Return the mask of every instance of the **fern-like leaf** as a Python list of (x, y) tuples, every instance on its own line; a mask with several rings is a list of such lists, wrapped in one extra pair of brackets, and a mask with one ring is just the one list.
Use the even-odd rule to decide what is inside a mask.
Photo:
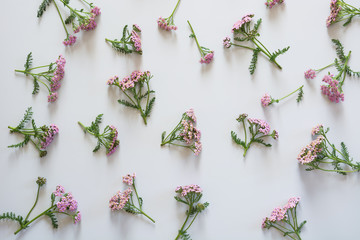
[(30, 136), (29, 135), (25, 135), (25, 137), (24, 141), (20, 142), (20, 143), (8, 146), (8, 148), (20, 148), (27, 144), (30, 140)]
[[(24, 129), (25, 124), (31, 120), (32, 118), (32, 113), (33, 115), (32, 108), (33, 107), (29, 107), (26, 111), (23, 118), (20, 122), (18, 126), (15, 128), (18, 130), (22, 129), (23, 127)], [(13, 129), (12, 131), (14, 131)]]
[(303, 98), (304, 92), (303, 93), (303, 88), (302, 86), (299, 90), (297, 99), (295, 100), (299, 103)]
[(40, 17), (41, 17), (46, 10), (46, 7), (49, 6), (52, 1), (53, 0), (43, 0), (39, 7), (37, 14), (38, 19)]
[(185, 231), (179, 231), (181, 239), (186, 240), (191, 240), (190, 235)]
[(129, 107), (137, 109), (137, 108), (138, 107), (133, 104), (125, 100), (119, 99), (118, 102), (123, 105)]
[(58, 221), (54, 213), (50, 211), (48, 212), (46, 212), (45, 215), (47, 215), (50, 219), (52, 223), (53, 227), (54, 228), (58, 228)]
[(69, 24), (73, 22), (75, 20), (76, 16), (72, 11), (71, 13), (65, 20), (65, 24)]
[(149, 103), (146, 109), (144, 114), (145, 114), (146, 117), (149, 117), (150, 115), (150, 113), (154, 104), (155, 100), (155, 97), (153, 97), (149, 102)]
[(273, 145), (264, 142), (263, 139), (256, 138), (252, 141), (262, 144), (267, 147), (271, 147)]
[(155, 92), (154, 90), (151, 90), (147, 92), (142, 95), (139, 96), (139, 99), (142, 99), (148, 95), (152, 93), (156, 93)]
[(275, 60), (279, 55), (283, 54), (289, 50), (290, 46), (287, 47), (280, 50), (281, 49), (279, 49), (273, 53), (271, 54), (270, 59), (271, 61), (275, 61)]
[(99, 124), (101, 123), (103, 114), (99, 114), (96, 118), (95, 121), (92, 122), (90, 127), (88, 129), (92, 132), (96, 134), (99, 134)]
[(35, 76), (34, 75), (33, 82), (34, 86), (32, 94), (34, 95), (38, 93), (39, 91), (40, 85), (39, 87), (38, 78)]
[(249, 68), (251, 76), (253, 74), (254, 74), (255, 71), (258, 58), (258, 53), (259, 55), (260, 50), (261, 49), (257, 48), (253, 50), (253, 53), (251, 61)]
[(4, 214), (0, 215), (0, 220), (4, 220), (7, 219), (11, 220), (16, 221), (21, 225), (23, 224), (23, 217), (19, 215), (17, 216), (15, 213), (11, 212), (5, 212), (7, 213), (2, 213)]
[(302, 228), (306, 223), (307, 221), (306, 220), (304, 221), (299, 225), (298, 230), (300, 233)]
[(343, 66), (344, 68), (343, 64), (340, 64), (338, 59), (336, 57), (334, 61), (335, 68), (336, 68), (338, 72), (342, 72), (343, 70)]
[(174, 197), (176, 201), (183, 203), (187, 205), (190, 205), (185, 201), (180, 198), (181, 197), (176, 196)]
[(93, 150), (93, 152), (96, 152), (100, 149), (101, 145), (100, 141), (99, 140), (96, 146)]
[(336, 39), (332, 39), (332, 42), (335, 44), (336, 48), (336, 53), (338, 57), (341, 61), (343, 63), (347, 62), (346, 61), (346, 58), (344, 53), (344, 49), (340, 41)]
[(346, 26), (351, 23), (352, 19), (354, 16), (355, 15), (351, 15), (343, 25), (344, 26)]
[(33, 59), (32, 56), (32, 52), (30, 52), (27, 56), (26, 61), (24, 65), (25, 69), (25, 71), (28, 71), (31, 67)]
[(345, 161), (350, 162), (353, 160), (351, 159), (350, 158), (350, 157), (347, 147), (344, 142), (341, 142), (341, 151)]
[(254, 30), (257, 32), (259, 28), (261, 23), (262, 23), (262, 19), (261, 18), (259, 19), (258, 20), (254, 26)]
[(356, 72), (352, 70), (348, 65), (345, 70), (346, 70), (346, 72), (349, 76), (353, 76), (360, 77), (360, 72)]

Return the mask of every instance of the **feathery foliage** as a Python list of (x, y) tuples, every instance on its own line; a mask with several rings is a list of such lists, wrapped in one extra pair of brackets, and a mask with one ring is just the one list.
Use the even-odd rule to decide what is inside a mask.
[(43, 0), (39, 7), (37, 14), (38, 19), (40, 17), (41, 17), (46, 10), (46, 7), (49, 6), (52, 1), (53, 0)]
[(275, 60), (279, 55), (283, 54), (289, 50), (290, 46), (289, 46), (287, 47), (286, 47), (280, 50), (281, 49), (279, 49), (273, 53), (271, 54), (270, 59), (271, 61), (275, 61)]
[(58, 221), (55, 215), (52, 211), (48, 211), (44, 214), (50, 218), (53, 228), (56, 228), (54, 229), (58, 228)]
[(28, 135), (26, 135), (23, 141), (17, 144), (11, 145), (7, 147), (9, 148), (20, 148), (27, 144), (30, 140), (30, 136)]
[(27, 71), (31, 68), (33, 59), (32, 56), (32, 52), (30, 52), (27, 56), (26, 61), (24, 65), (25, 69), (25, 71)]
[(31, 120), (32, 118), (33, 113), (32, 111), (32, 107), (29, 107), (26, 111), (23, 118), (18, 125), (15, 130), (9, 130), (12, 132), (14, 132), (16, 130), (19, 130), (24, 128), (25, 124)]
[(74, 19), (75, 21), (76, 16), (73, 11), (72, 13), (71, 11), (71, 14), (66, 18), (64, 22), (66, 23), (64, 24), (69, 24), (73, 23)]
[(155, 100), (155, 97), (153, 97), (149, 102), (149, 103), (144, 114), (147, 118), (148, 117), (150, 116), (150, 113), (154, 104)]
[(33, 84), (34, 86), (32, 94), (34, 95), (38, 93), (39, 91), (40, 85), (39, 87), (38, 79), (35, 75), (33, 79)]
[(303, 87), (304, 86), (300, 87), (296, 101), (299, 103), (303, 98), (304, 92), (303, 91)]
[(137, 109), (137, 106), (136, 106), (128, 101), (127, 100), (119, 99), (118, 102), (123, 105), (129, 107), (136, 109)]
[(340, 41), (336, 39), (332, 39), (332, 42), (335, 44), (336, 48), (336, 53), (339, 59), (340, 59), (342, 63), (345, 63), (347, 58), (345, 56), (344, 52), (344, 48), (340, 42)]
[(258, 48), (257, 48), (253, 50), (253, 53), (251, 61), (249, 68), (251, 76), (253, 73), (254, 75), (255, 69), (256, 71), (256, 66), (258, 58), (258, 55), (261, 50)]
[(0, 220), (4, 220), (8, 219), (10, 220), (17, 221), (21, 226), (23, 223), (23, 217), (12, 212), (7, 212), (0, 215)]

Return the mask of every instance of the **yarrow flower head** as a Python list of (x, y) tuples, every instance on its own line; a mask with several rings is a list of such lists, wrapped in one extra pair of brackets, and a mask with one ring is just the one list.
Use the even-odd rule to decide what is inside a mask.
[[(180, 238), (181, 239), (186, 239), (190, 238), (190, 236), (187, 232), (191, 225), (194, 221), (196, 217), (200, 213), (204, 210), (209, 206), (209, 203), (205, 202), (206, 203), (200, 203), (200, 201), (202, 197), (202, 190), (199, 185), (191, 184), (193, 185), (179, 186), (175, 189), (176, 194), (178, 195), (173, 198), (180, 203), (185, 204), (188, 206), (188, 210), (186, 212), (187, 217), (181, 228), (178, 232), (178, 234), (175, 239), (176, 240)], [(191, 220), (190, 219), (193, 215), (193, 219)], [(188, 221), (191, 221), (189, 225)]]
[[(145, 216), (154, 223), (156, 222), (142, 210), (143, 201), (141, 197), (138, 196), (138, 192), (137, 192), (134, 179), (135, 179), (135, 173), (131, 174), (127, 174), (127, 175), (123, 177), (123, 183), (124, 183), (130, 186), (124, 192), (118, 191), (109, 201), (109, 208), (112, 210), (124, 210), (135, 215), (140, 214)], [(138, 206), (135, 205), (135, 201), (133, 199), (133, 192), (135, 192), (136, 197), (138, 204)]]
[(175, 26), (174, 21), (174, 14), (179, 5), (180, 1), (181, 0), (178, 0), (178, 1), (173, 11), (169, 17), (167, 18), (159, 17), (157, 21), (158, 26), (162, 29), (167, 30), (165, 31), (177, 30), (177, 26)]
[(342, 9), (340, 5), (339, 6), (340, 1), (336, 0), (331, 0), (330, 4), (330, 8), (331, 12), (327, 19), (326, 24), (327, 28), (328, 27), (332, 24), (336, 22), (338, 17), (339, 13), (341, 10)]
[(329, 85), (321, 85), (321, 90), (322, 94), (327, 96), (331, 102), (334, 102), (339, 103), (340, 101), (344, 101), (344, 93), (342, 92), (341, 85), (340, 85), (338, 80), (334, 79), (334, 77), (331, 73), (331, 75), (325, 75), (322, 81), (328, 84)]
[(56, 215), (63, 214), (69, 216), (73, 219), (74, 223), (78, 223), (81, 219), (80, 211), (77, 211), (78, 203), (73, 197), (71, 193), (65, 193), (64, 188), (60, 185), (57, 186), (55, 192), (51, 194), (50, 199), (51, 199), (51, 203), (50, 207), (48, 207), (33, 219), (29, 218), (32, 212), (37, 205), (40, 193), (40, 188), (46, 183), (46, 179), (42, 177), (38, 177), (38, 179), (36, 182), (38, 186), (36, 197), (33, 206), (25, 217), (12, 213), (4, 213), (0, 215), (2, 219), (7, 219), (15, 221), (19, 223), (19, 227), (17, 231), (14, 232), (15, 235), (24, 229), (28, 228), (31, 223), (43, 216), (49, 217), (54, 228), (58, 228), (58, 221)]
[(284, 0), (267, 0), (267, 2), (265, 2), (265, 5), (271, 9), (271, 8), (277, 4), (280, 4), (284, 2)]
[(324, 125), (320, 124), (316, 126), (312, 129), (311, 133), (312, 135), (313, 136), (318, 135), (323, 128), (323, 126)]
[[(17, 72), (24, 73), (26, 76), (31, 75), (34, 81), (33, 95), (39, 92), (39, 87), (40, 87), (39, 83), (43, 84), (47, 88), (49, 93), (48, 98), (48, 102), (55, 102), (58, 97), (58, 93), (56, 92), (61, 86), (61, 80), (64, 78), (65, 70), (66, 59), (61, 55), (53, 62), (49, 64), (44, 66), (31, 68), (32, 62), (33, 60), (32, 55), (31, 51), (27, 56), (27, 58), (24, 66), (26, 70), (14, 70)], [(46, 68), (47, 71), (42, 70), (40, 73), (33, 73), (32, 70), (41, 68)]]
[(105, 38), (106, 41), (111, 43), (113, 48), (118, 51), (126, 54), (135, 52), (141, 55), (142, 53), (142, 44), (141, 39), (139, 33), (142, 33), (140, 28), (137, 24), (133, 24), (131, 32), (129, 32), (128, 27), (128, 25), (125, 25), (122, 33), (122, 37), (120, 40), (116, 39), (112, 40), (107, 38)]
[[(193, 151), (196, 156), (199, 155), (202, 149), (202, 144), (200, 140), (201, 136), (201, 131), (195, 127), (196, 119), (193, 108), (187, 111), (183, 114), (181, 119), (177, 126), (173, 129), (169, 135), (165, 137), (166, 133), (165, 130), (162, 135), (162, 141), (161, 146), (168, 144), (172, 144), (178, 146), (188, 148)], [(178, 144), (177, 141), (185, 143), (183, 144)]]
[(115, 151), (119, 146), (120, 142), (118, 139), (118, 132), (115, 126), (111, 125), (107, 125), (105, 128), (103, 133), (100, 133), (99, 123), (100, 124), (101, 123), (103, 114), (99, 114), (89, 127), (84, 126), (81, 122), (77, 123), (83, 128), (84, 132), (88, 132), (89, 133), (98, 139), (97, 145), (93, 151), (94, 152), (98, 151), (102, 145), (103, 146), (104, 146), (106, 150), (106, 155), (109, 156), (115, 152)]
[(307, 221), (304, 221), (298, 225), (298, 221), (296, 211), (297, 206), (300, 200), (300, 197), (293, 197), (289, 199), (287, 204), (283, 207), (278, 207), (274, 209), (269, 217), (265, 217), (262, 222), (261, 227), (269, 229), (273, 227), (284, 234), (284, 236), (289, 236), (293, 239), (301, 240), (300, 233), (302, 228)]
[(304, 165), (305, 164), (311, 163), (313, 161), (317, 158), (319, 153), (322, 152), (322, 144), (324, 140), (324, 138), (323, 136), (319, 136), (308, 145), (302, 149), (297, 158), (300, 163)]
[(304, 74), (306, 79), (314, 79), (316, 76), (316, 71), (312, 69), (308, 69)]
[[(261, 52), (268, 58), (270, 62), (274, 63), (279, 69), (283, 68), (277, 63), (276, 59), (279, 55), (283, 54), (288, 51), (290, 47), (283, 48), (271, 53), (258, 38), (260, 37), (260, 34), (258, 33), (260, 25), (262, 21), (260, 18), (256, 23), (252, 24), (252, 19), (253, 21), (254, 14), (247, 14), (241, 18), (241, 20), (236, 21), (233, 26), (231, 30), (234, 35), (234, 43), (230, 41), (230, 37), (223, 38), (223, 44), (225, 48), (229, 48), (233, 45), (234, 46), (245, 48), (253, 51), (252, 59), (249, 68), (250, 74), (254, 74), (256, 68), (257, 60), (259, 53)], [(242, 43), (247, 42), (251, 42), (253, 45), (253, 47), (245, 45), (235, 43), (235, 41)]]
[(263, 95), (263, 97), (261, 99), (261, 103), (263, 107), (266, 107), (272, 104), (273, 103), (278, 103), (282, 100), (288, 97), (297, 92), (298, 92), (297, 102), (300, 102), (302, 100), (303, 96), (303, 89), (304, 85), (302, 85), (302, 86), (298, 88), (294, 91), (287, 95), (279, 99), (275, 99), (273, 98), (268, 94), (267, 93)]
[(131, 174), (127, 174), (127, 175), (123, 177), (123, 183), (125, 183), (130, 186), (133, 185), (135, 177), (136, 177), (136, 175), (134, 172), (131, 176)]
[[(17, 148), (22, 147), (28, 143), (28, 142), (32, 142), (38, 150), (40, 154), (40, 157), (44, 157), (47, 153), (46, 149), (51, 143), (59, 132), (59, 128), (54, 123), (49, 126), (44, 125), (38, 128), (36, 125), (35, 120), (32, 119), (33, 112), (30, 106), (26, 111), (23, 118), (17, 127), (8, 127), (11, 133), (15, 132), (24, 135), (24, 141), (7, 147), (12, 148)], [(32, 122), (30, 130), (24, 126), (30, 121)]]
[(63, 44), (66, 46), (70, 46), (74, 44), (76, 42), (77, 38), (76, 36), (72, 35), (68, 35), (67, 38), (64, 39)]
[[(275, 130), (273, 130), (270, 134), (270, 125), (265, 121), (260, 119), (252, 118), (247, 118), (247, 114), (241, 114), (236, 120), (243, 125), (244, 129), (245, 132), (248, 128), (249, 130), (249, 134), (245, 133), (245, 137), (244, 141), (237, 137), (237, 134), (233, 131), (231, 131), (231, 136), (234, 142), (239, 145), (245, 150), (243, 156), (245, 157), (247, 152), (250, 147), (252, 143), (256, 142), (262, 144), (267, 147), (271, 147), (272, 145), (264, 142), (263, 138), (266, 137), (271, 137), (276, 140), (278, 139), (279, 135), (279, 133)], [(245, 121), (246, 119), (249, 126), (247, 129)], [(251, 137), (248, 137), (251, 139), (247, 139), (248, 134)]]
[[(117, 86), (127, 96), (127, 100), (122, 99), (117, 101), (122, 105), (136, 109), (140, 111), (140, 114), (144, 121), (145, 125), (147, 124), (147, 117), (149, 117), (154, 103), (155, 101), (155, 97), (150, 98), (150, 95), (156, 91), (151, 90), (149, 82), (152, 77), (153, 77), (149, 71), (144, 71), (144, 72), (136, 70), (132, 72), (130, 76), (126, 76), (120, 81), (118, 76), (114, 76), (107, 81), (107, 84), (111, 86)], [(142, 106), (142, 102), (146, 102), (146, 106)]]

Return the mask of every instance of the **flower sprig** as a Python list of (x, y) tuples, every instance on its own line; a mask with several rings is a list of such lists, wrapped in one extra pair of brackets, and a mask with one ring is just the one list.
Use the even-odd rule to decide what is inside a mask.
[[(153, 77), (149, 71), (143, 71), (145, 72), (137, 71), (133, 71), (131, 75), (124, 78), (120, 82), (118, 76), (114, 76), (107, 81), (107, 84), (111, 86), (116, 86), (124, 93), (128, 100), (121, 99), (117, 101), (122, 105), (136, 109), (140, 112), (140, 114), (144, 122), (147, 126), (147, 117), (149, 117), (155, 100), (155, 96), (150, 99), (150, 95), (156, 91), (151, 90), (149, 83), (151, 78)], [(142, 103), (143, 101), (147, 103), (145, 105), (143, 108)]]
[[(19, 133), (24, 136), (24, 140), (20, 143), (8, 146), (8, 148), (19, 148), (24, 146), (31, 141), (39, 152), (41, 158), (47, 155), (46, 149), (52, 142), (59, 131), (58, 127), (54, 123), (49, 126), (44, 125), (38, 128), (36, 125), (35, 120), (31, 118), (33, 114), (31, 106), (26, 111), (23, 118), (17, 126), (15, 127), (8, 126), (10, 133)], [(25, 128), (25, 125), (31, 121), (31, 128)]]
[[(237, 137), (237, 134), (233, 131), (231, 131), (231, 136), (234, 142), (244, 148), (244, 152), (243, 156), (245, 157), (248, 150), (253, 143), (258, 143), (262, 144), (267, 147), (271, 147), (272, 145), (264, 142), (263, 138), (267, 137), (271, 137), (276, 140), (279, 136), (277, 130), (272, 130), (274, 131), (270, 133), (270, 126), (266, 121), (259, 119), (251, 118), (247, 118), (248, 114), (241, 114), (236, 120), (243, 125), (245, 137), (244, 135), (244, 141)], [(247, 136), (247, 134), (248, 136), (245, 119), (249, 125), (248, 129), (249, 131), (249, 140)]]
[(278, 103), (282, 100), (288, 97), (297, 92), (298, 92), (298, 96), (296, 100), (298, 102), (300, 102), (302, 100), (303, 96), (303, 89), (304, 85), (303, 85), (297, 89), (296, 90), (281, 98), (277, 99), (272, 98), (269, 94), (266, 93), (261, 99), (261, 103), (263, 107), (269, 106), (270, 105), (274, 103)]
[(141, 28), (136, 24), (134, 24), (131, 33), (130, 33), (126, 24), (123, 29), (122, 37), (120, 40), (116, 39), (112, 40), (105, 38), (106, 41), (111, 43), (113, 48), (118, 51), (126, 54), (134, 52), (140, 54), (141, 56), (142, 52), (142, 47), (141, 40), (139, 34), (140, 32), (141, 34)]
[(345, 26), (352, 22), (353, 17), (358, 16), (360, 16), (360, 8), (357, 8), (349, 4), (342, 0), (331, 0), (330, 5), (330, 10), (331, 10), (330, 14), (327, 19), (326, 23), (327, 27), (328, 27), (333, 24), (339, 22), (344, 21), (346, 22), (342, 25)]
[[(308, 145), (302, 149), (297, 158), (298, 161), (303, 165), (308, 166), (307, 171), (318, 170), (329, 172), (336, 172), (340, 174), (346, 175), (348, 173), (356, 172), (360, 171), (360, 162), (354, 162), (349, 153), (347, 147), (343, 141), (340, 145), (340, 150), (331, 143), (326, 135), (330, 129), (328, 128), (324, 129), (323, 125), (318, 125), (312, 129), (312, 135), (318, 137)], [(347, 170), (343, 169), (342, 165), (346, 166), (352, 170)], [(327, 168), (322, 166), (331, 166), (334, 168), (332, 169)]]
[(25, 218), (12, 212), (7, 212), (0, 215), (0, 220), (4, 219), (12, 220), (18, 222), (20, 226), (14, 233), (15, 235), (24, 229), (28, 228), (33, 222), (43, 216), (46, 216), (50, 218), (53, 228), (58, 228), (58, 222), (57, 218), (55, 214), (63, 214), (71, 217), (74, 223), (78, 223), (81, 219), (81, 213), (77, 209), (78, 203), (73, 197), (71, 193), (65, 193), (64, 188), (60, 185), (56, 186), (56, 191), (52, 193), (50, 197), (51, 201), (50, 207), (45, 210), (31, 220), (29, 219), (30, 215), (36, 206), (38, 202), (40, 190), (41, 187), (46, 184), (46, 179), (39, 176), (36, 182), (38, 186), (36, 197), (35, 201), (32, 207), (29, 211)]
[(316, 77), (316, 73), (321, 71), (327, 68), (334, 66), (338, 72), (335, 76), (329, 73), (323, 77), (323, 82), (328, 85), (321, 85), (321, 91), (323, 95), (327, 96), (330, 101), (333, 102), (339, 103), (340, 101), (344, 101), (343, 85), (347, 76), (353, 76), (360, 77), (360, 72), (356, 72), (352, 70), (348, 64), (351, 54), (350, 50), (346, 56), (344, 52), (344, 48), (340, 42), (340, 41), (336, 39), (332, 39), (332, 41), (335, 45), (336, 49), (337, 58), (335, 58), (334, 62), (322, 68), (316, 70), (312, 69), (307, 70), (304, 74), (306, 79), (313, 79)]
[[(61, 87), (61, 81), (64, 77), (66, 60), (61, 54), (55, 61), (50, 63), (51, 64), (36, 67), (32, 67), (33, 58), (31, 51), (27, 56), (26, 61), (24, 65), (25, 69), (23, 70), (15, 70), (15, 72), (23, 73), (27, 76), (29, 75), (33, 77), (33, 81), (34, 85), (32, 94), (38, 94), (40, 87), (40, 83), (46, 87), (49, 93), (48, 98), (48, 102), (54, 102), (57, 100), (58, 96), (57, 90)], [(34, 73), (31, 71), (37, 69), (47, 69), (37, 73)]]
[(77, 123), (81, 126), (85, 133), (87, 132), (92, 135), (96, 137), (98, 141), (96, 146), (92, 152), (96, 152), (100, 149), (101, 145), (105, 147), (107, 156), (108, 156), (115, 152), (115, 151), (119, 146), (120, 142), (117, 138), (118, 136), (118, 132), (115, 126), (111, 125), (107, 125), (104, 129), (103, 133), (100, 133), (99, 123), (100, 124), (101, 123), (103, 114), (99, 114), (89, 127), (84, 126), (81, 122)]
[[(186, 186), (181, 186), (177, 187), (175, 191), (178, 195), (174, 197), (177, 202), (185, 204), (188, 206), (188, 210), (186, 212), (186, 218), (175, 239), (176, 240), (180, 238), (181, 239), (190, 239), (190, 236), (187, 232), (195, 220), (199, 213), (203, 212), (209, 205), (208, 201), (204, 203), (200, 203), (202, 196), (202, 189), (197, 185), (188, 185)], [(192, 218), (191, 222), (190, 223), (190, 218)]]
[[(163, 132), (161, 138), (162, 139), (161, 146), (168, 144), (188, 148), (193, 151), (195, 155), (199, 155), (202, 149), (202, 144), (200, 141), (201, 136), (201, 132), (194, 125), (197, 119), (192, 108), (183, 114), (181, 119), (174, 129), (166, 136), (166, 131)], [(179, 144), (178, 142), (181, 142), (185, 144)]]
[[(37, 17), (40, 18), (46, 10), (47, 6), (48, 6), (53, 2), (55, 6), (66, 34), (66, 37), (62, 43), (66, 46), (73, 45), (76, 41), (77, 37), (70, 34), (65, 24), (71, 24), (72, 28), (74, 34), (79, 32), (81, 30), (87, 31), (95, 29), (97, 25), (95, 21), (96, 17), (101, 14), (100, 9), (96, 6), (93, 5), (93, 3), (89, 3), (84, 0), (80, 0), (89, 7), (90, 11), (86, 11), (83, 9), (79, 10), (70, 6), (70, 0), (47, 0), (43, 0), (39, 7), (37, 14)], [(65, 20), (61, 14), (58, 6), (57, 1), (62, 4), (66, 8), (70, 11), (70, 13)]]
[(270, 9), (277, 4), (281, 4), (285, 1), (283, 0), (267, 0), (265, 3), (266, 6), (270, 8), (268, 9)]
[[(144, 215), (146, 217), (154, 223), (156, 222), (142, 210), (143, 203), (143, 199), (138, 195), (135, 184), (135, 178), (136, 174), (134, 173), (132, 174), (127, 174), (127, 175), (123, 177), (123, 183), (128, 184), (126, 185), (131, 186), (124, 191), (123, 192), (119, 191), (109, 200), (109, 208), (111, 208), (111, 210), (124, 210), (127, 212), (135, 215), (140, 214)], [(136, 207), (135, 202), (133, 199), (133, 192), (135, 192), (137, 202), (137, 206)]]
[(250, 66), (249, 67), (250, 74), (254, 74), (256, 67), (258, 56), (261, 51), (265, 56), (269, 58), (269, 61), (273, 63), (280, 69), (283, 68), (276, 62), (276, 58), (280, 55), (288, 51), (290, 47), (283, 48), (278, 50), (274, 52), (270, 52), (258, 39), (260, 35), (258, 32), (262, 19), (260, 18), (251, 28), (252, 19), (254, 16), (254, 14), (248, 14), (243, 16), (241, 20), (237, 21), (233, 26), (232, 31), (234, 34), (234, 41), (243, 42), (252, 42), (255, 46), (253, 47), (242, 45), (236, 43), (231, 41), (230, 37), (225, 37), (223, 40), (223, 44), (225, 48), (229, 48), (233, 46), (245, 48), (253, 51), (253, 54)]
[(168, 31), (173, 30), (177, 30), (177, 26), (175, 26), (174, 21), (174, 14), (179, 5), (180, 1), (181, 0), (178, 0), (176, 5), (173, 11), (169, 17), (167, 18), (159, 17), (157, 21), (158, 25), (160, 28)]
[(187, 21), (191, 30), (192, 34), (188, 37), (194, 38), (196, 42), (198, 49), (201, 55), (200, 63), (210, 63), (213, 59), (214, 55), (214, 51), (213, 51), (208, 48), (201, 46), (200, 45), (197, 38), (192, 26), (189, 21)]
[(300, 223), (297, 218), (297, 212), (296, 214), (298, 204), (301, 198), (297, 197), (293, 197), (289, 199), (287, 204), (283, 207), (278, 207), (274, 209), (269, 217), (264, 218), (262, 223), (262, 227), (267, 229), (274, 228), (281, 232), (284, 237), (288, 237), (294, 240), (301, 240), (300, 234), (302, 227), (306, 224), (306, 220)]

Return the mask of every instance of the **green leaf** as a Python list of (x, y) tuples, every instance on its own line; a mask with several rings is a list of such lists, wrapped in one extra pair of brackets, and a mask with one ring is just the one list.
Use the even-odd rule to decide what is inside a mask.
[(344, 142), (341, 142), (341, 151), (345, 159), (344, 160), (348, 162), (350, 162), (353, 160), (351, 159), (350, 158), (349, 153), (347, 147)]
[(166, 131), (164, 131), (161, 136), (161, 139), (163, 143), (166, 133)]
[(174, 197), (176, 201), (183, 203), (187, 205), (190, 205), (185, 201), (180, 198), (181, 197), (176, 196)]
[(262, 23), (262, 19), (260, 17), (260, 20), (259, 18), (257, 22), (254, 26), (254, 30), (257, 32), (259, 28), (261, 23)]
[(279, 55), (283, 54), (289, 50), (290, 46), (287, 47), (280, 50), (281, 49), (279, 49), (270, 55), (270, 59), (271, 61), (275, 61), (275, 60)]
[(39, 87), (38, 79), (35, 75), (33, 78), (33, 82), (34, 86), (32, 94), (34, 95), (38, 93), (39, 91), (40, 85)]
[(129, 107), (133, 108), (138, 109), (137, 106), (136, 106), (130, 102), (129, 102), (126, 100), (119, 99), (118, 102), (123, 105)]
[(25, 69), (25, 71), (29, 71), (27, 70), (30, 69), (32, 65), (33, 58), (32, 57), (32, 52), (30, 52), (27, 56), (26, 61), (24, 65)]
[(231, 131), (231, 136), (234, 142), (239, 145), (244, 146), (242, 147), (246, 148), (245, 143), (245, 142), (241, 140), (241, 139), (237, 137), (237, 134), (233, 131)]
[(149, 103), (146, 109), (144, 114), (145, 114), (146, 117), (149, 117), (150, 115), (150, 113), (152, 109), (153, 105), (155, 101), (155, 97), (153, 97), (149, 102)]
[(351, 23), (352, 19), (354, 16), (355, 15), (351, 15), (343, 25), (344, 26), (346, 26)]
[(49, 6), (52, 1), (53, 0), (43, 0), (39, 7), (37, 14), (38, 19), (40, 17), (41, 17), (46, 10), (46, 7)]
[(295, 100), (298, 102), (300, 102), (303, 98), (304, 91), (303, 93), (303, 88), (302, 86), (299, 90), (297, 99)]
[[(32, 118), (32, 113), (33, 115), (32, 108), (33, 107), (29, 107), (26, 111), (23, 118), (20, 122), (18, 126), (15, 128), (18, 130), (22, 129), (23, 127), (24, 129), (25, 124), (31, 120)], [(11, 132), (13, 131), (12, 129)]]
[(254, 74), (255, 71), (258, 58), (258, 55), (261, 50), (258, 48), (257, 48), (253, 50), (253, 53), (251, 61), (249, 68), (251, 76), (253, 74)]
[(336, 39), (332, 39), (332, 42), (335, 44), (336, 48), (336, 53), (338, 57), (341, 61), (343, 63), (347, 62), (346, 61), (346, 58), (344, 53), (344, 49), (340, 41)]
[(101, 145), (100, 141), (99, 140), (96, 146), (93, 150), (93, 152), (96, 152), (100, 149)]
[(147, 92), (142, 95), (140, 95), (139, 99), (142, 99), (148, 95), (148, 94), (155, 93), (155, 91), (151, 90)]
[(256, 138), (254, 139), (253, 140), (253, 141), (258, 143), (262, 144), (267, 147), (271, 147), (273, 145), (264, 142), (262, 139)]
[(27, 144), (30, 140), (30, 136), (29, 135), (25, 135), (25, 137), (24, 141), (20, 142), (20, 143), (8, 146), (8, 148), (20, 148)]
[(53, 227), (54, 228), (58, 228), (58, 222), (56, 217), (54, 213), (50, 211), (46, 212), (45, 215), (49, 217), (52, 223)]
[(343, 70), (344, 65), (339, 63), (339, 62), (337, 58), (336, 57), (334, 61), (335, 69), (336, 67), (337, 71), (342, 72)]
[(23, 217), (19, 215), (17, 216), (15, 213), (11, 212), (5, 212), (7, 213), (2, 213), (4, 214), (0, 215), (0, 220), (4, 219), (8, 219), (11, 220), (16, 221), (21, 225), (23, 225)]
[(74, 12), (71, 11), (71, 13), (65, 20), (65, 24), (69, 24), (73, 22), (75, 20), (76, 16), (74, 13)]
[(304, 221), (299, 225), (298, 230), (300, 232), (302, 228), (306, 223), (307, 221), (306, 220)]

